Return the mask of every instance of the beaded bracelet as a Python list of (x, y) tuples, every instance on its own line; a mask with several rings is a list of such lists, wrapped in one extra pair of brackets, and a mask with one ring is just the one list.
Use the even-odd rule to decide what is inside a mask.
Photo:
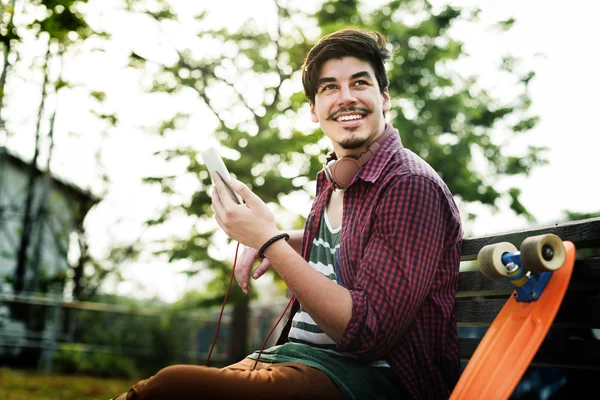
[(290, 235), (286, 233), (282, 233), (275, 236), (270, 239), (264, 244), (261, 247), (258, 253), (258, 255), (260, 259), (264, 259), (265, 258), (264, 253), (269, 246), (275, 242), (281, 239), (285, 238), (286, 241), (289, 241)]

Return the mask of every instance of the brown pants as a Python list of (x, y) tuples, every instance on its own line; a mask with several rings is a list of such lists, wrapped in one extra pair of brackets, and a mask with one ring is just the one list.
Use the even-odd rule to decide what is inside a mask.
[(269, 399), (313, 399), (341, 400), (342, 396), (338, 388), (324, 372), (300, 363), (293, 362), (273, 364), (259, 362), (255, 370), (252, 370), (255, 361), (247, 358), (237, 363), (223, 368), (186, 365), (177, 365), (164, 368), (150, 378), (139, 382), (128, 391), (114, 398), (118, 400), (169, 400), (232, 399), (236, 400)]

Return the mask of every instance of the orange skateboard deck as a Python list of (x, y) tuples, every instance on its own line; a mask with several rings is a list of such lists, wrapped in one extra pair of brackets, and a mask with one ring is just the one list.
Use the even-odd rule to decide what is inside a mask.
[(572, 274), (575, 258), (575, 247), (572, 242), (563, 241), (566, 256), (563, 265), (554, 271), (538, 300), (530, 302), (520, 302), (516, 300), (516, 290), (509, 298), (485, 334), (468, 363), (450, 397), (451, 400), (484, 399), (506, 400), (511, 396), (547, 334), (565, 295)]

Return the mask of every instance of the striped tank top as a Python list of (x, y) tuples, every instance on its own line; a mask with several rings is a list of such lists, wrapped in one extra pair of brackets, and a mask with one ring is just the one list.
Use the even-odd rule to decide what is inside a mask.
[[(326, 210), (319, 225), (319, 230), (314, 239), (309, 259), (310, 266), (336, 283), (341, 284), (336, 273), (336, 252), (340, 244), (340, 238), (341, 226), (335, 229), (332, 228)], [(297, 343), (306, 344), (324, 351), (347, 357), (355, 357), (347, 353), (338, 352), (336, 349), (336, 344), (327, 334), (323, 332), (306, 311), (300, 303), (300, 308), (293, 317), (292, 321), (292, 325), (288, 336), (288, 340), (293, 343)], [(386, 361), (376, 361), (370, 364), (379, 367), (389, 367)]]

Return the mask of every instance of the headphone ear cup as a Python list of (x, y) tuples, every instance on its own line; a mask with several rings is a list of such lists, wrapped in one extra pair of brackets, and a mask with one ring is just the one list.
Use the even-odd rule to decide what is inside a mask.
[[(384, 143), (391, 134), (392, 130), (387, 133), (385, 133), (368, 147), (366, 151), (357, 159), (350, 156), (343, 157), (337, 160), (333, 159), (329, 159), (323, 167), (327, 180), (337, 188), (344, 189), (349, 185), (360, 170), (368, 161), (371, 157), (381, 147), (380, 143)], [(329, 154), (336, 155), (333, 152)]]
[(329, 169), (333, 180), (334, 180), (338, 187), (343, 189), (347, 187), (352, 181), (361, 168), (361, 164), (356, 159), (349, 157), (343, 157), (336, 161)]

